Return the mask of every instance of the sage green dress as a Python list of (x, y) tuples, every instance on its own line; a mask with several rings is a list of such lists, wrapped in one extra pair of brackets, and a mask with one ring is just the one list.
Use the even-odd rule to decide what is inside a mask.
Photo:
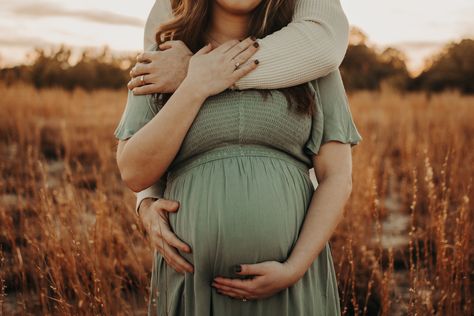
[[(312, 163), (312, 155), (317, 154), (322, 144), (332, 140), (356, 145), (361, 139), (351, 116), (339, 71), (327, 77), (308, 83), (316, 94), (316, 113), (313, 117), (289, 111), (286, 99), (280, 90), (272, 90), (266, 101), (257, 90), (232, 91), (228, 90), (207, 99), (197, 115), (163, 181), (163, 197), (181, 202), (179, 212), (169, 214), (170, 225), (175, 233), (192, 248), (192, 253), (179, 252), (194, 266), (194, 273), (181, 274), (169, 267), (159, 253), (155, 251), (148, 315), (220, 316), (259, 315), (277, 316), (341, 315), (337, 284), (329, 245), (327, 244), (305, 275), (294, 285), (267, 299), (243, 301), (219, 294), (211, 285), (215, 276), (238, 277), (232, 270), (234, 265), (244, 263), (250, 264), (271, 260), (282, 262), (288, 258), (296, 242), (314, 190), (309, 174)], [(134, 96), (130, 92), (126, 108), (115, 134), (117, 139), (126, 140), (154, 117), (162, 107), (149, 96)]]

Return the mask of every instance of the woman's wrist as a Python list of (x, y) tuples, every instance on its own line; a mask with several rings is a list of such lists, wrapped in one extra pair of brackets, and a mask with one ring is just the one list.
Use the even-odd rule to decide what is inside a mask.
[(292, 285), (299, 281), (302, 278), (309, 268), (308, 266), (304, 265), (303, 260), (296, 260), (290, 256), (287, 261), (284, 262), (284, 264), (287, 268), (288, 269), (290, 282)]
[(202, 102), (209, 97), (209, 93), (204, 89), (203, 85), (190, 78), (187, 75), (184, 80), (181, 83), (177, 90), (184, 90), (191, 98), (195, 98), (197, 102), (198, 101), (202, 101)]

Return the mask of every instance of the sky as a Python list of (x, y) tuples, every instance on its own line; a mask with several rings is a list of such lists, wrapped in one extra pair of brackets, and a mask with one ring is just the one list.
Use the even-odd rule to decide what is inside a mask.
[[(77, 1), (55, 0), (0, 0), (0, 66), (11, 65), (24, 61), (26, 54), (36, 47), (44, 47), (64, 43), (73, 47), (94, 47), (107, 45), (114, 50), (120, 52), (133, 52), (141, 49), (143, 41), (143, 25), (155, 0), (85, 0)], [(351, 25), (361, 28), (369, 37), (369, 41), (381, 48), (389, 46), (401, 49), (409, 58), (409, 67), (414, 73), (422, 66), (425, 58), (437, 52), (445, 43), (467, 37), (474, 38), (474, 0), (453, 0), (447, 1), (433, 0), (340, 0)]]

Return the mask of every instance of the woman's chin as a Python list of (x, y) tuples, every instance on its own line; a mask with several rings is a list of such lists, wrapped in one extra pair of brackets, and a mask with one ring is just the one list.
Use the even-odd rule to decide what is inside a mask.
[(262, 1), (263, 0), (216, 0), (216, 3), (226, 11), (232, 14), (247, 14), (253, 11)]

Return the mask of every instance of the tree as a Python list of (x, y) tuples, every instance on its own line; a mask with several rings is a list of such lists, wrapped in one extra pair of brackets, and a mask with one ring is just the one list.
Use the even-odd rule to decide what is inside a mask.
[(457, 43), (450, 43), (438, 54), (433, 58), (427, 69), (420, 74), (414, 81), (411, 88), (416, 89), (422, 89), (432, 91), (441, 91), (447, 89), (458, 89), (464, 93), (474, 93), (474, 39), (465, 39)]
[(406, 64), (406, 56), (400, 51), (392, 47), (387, 48), (380, 54), (375, 47), (368, 44), (368, 38), (359, 28), (352, 28), (350, 34), (350, 43), (344, 60), (341, 66), (341, 72), (345, 85), (348, 90), (358, 90), (363, 89), (372, 90), (379, 89), (382, 82), (386, 82), (391, 86), (401, 90), (406, 88), (410, 79)]

